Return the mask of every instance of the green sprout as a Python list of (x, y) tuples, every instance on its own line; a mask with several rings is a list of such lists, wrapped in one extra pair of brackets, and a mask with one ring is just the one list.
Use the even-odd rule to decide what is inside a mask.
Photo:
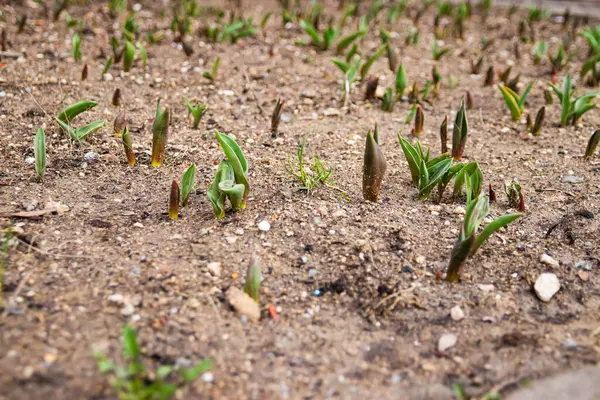
[(452, 250), (446, 279), (450, 282), (458, 282), (462, 271), (462, 266), (468, 257), (473, 256), (479, 248), (491, 235), (520, 217), (523, 214), (509, 214), (498, 218), (487, 224), (481, 232), (477, 234), (478, 229), (483, 220), (489, 214), (489, 199), (487, 195), (481, 195), (467, 204), (464, 220), (461, 226), (458, 238)]
[(265, 29), (268, 22), (271, 16), (272, 16), (272, 12), (270, 11), (266, 13), (261, 20), (260, 24), (260, 28), (263, 34), (263, 36), (266, 36), (266, 31)]
[(296, 168), (290, 156), (288, 155), (287, 169), (294, 179), (302, 185), (297, 189), (301, 190), (305, 190), (308, 194), (322, 184), (329, 187), (335, 182), (330, 178), (334, 170), (325, 166), (318, 156), (313, 156), (313, 164), (309, 166), (305, 166), (304, 161), (304, 153), (306, 146), (306, 144), (310, 131), (304, 137), (297, 151), (298, 168)]
[(542, 106), (536, 115), (535, 121), (532, 127), (531, 126), (531, 131), (532, 135), (536, 136), (540, 135), (545, 115), (545, 106)]
[(438, 45), (436, 40), (432, 40), (431, 48), (433, 60), (437, 61), (441, 59), (445, 54), (449, 52), (450, 49), (446, 47), (447, 48), (440, 48)]
[(600, 83), (600, 52), (598, 54), (589, 58), (582, 66), (580, 74), (580, 79), (584, 79), (589, 74), (590, 76), (587, 82), (589, 86), (598, 86)]
[(113, 58), (114, 57), (110, 56), (105, 63), (102, 72), (102, 76), (104, 76), (108, 72), (112, 65), (113, 62)]
[(331, 46), (339, 34), (339, 32), (337, 29), (330, 25), (328, 27), (323, 33), (323, 37), (320, 36), (319, 33), (313, 24), (304, 20), (300, 20), (299, 25), (309, 36), (313, 45), (320, 51), (327, 51)]
[(135, 56), (135, 48), (133, 44), (129, 41), (126, 41), (123, 59), (123, 71), (125, 72), (129, 72), (133, 64), (133, 63)]
[(199, 104), (198, 103), (195, 107), (187, 98), (184, 98), (184, 102), (190, 113), (193, 117), (193, 129), (197, 129), (202, 118), (206, 112), (207, 110), (207, 105)]
[(93, 101), (81, 101), (77, 103), (67, 107), (60, 112), (56, 118), (59, 120), (67, 123), (74, 119), (78, 115), (89, 110), (97, 105), (97, 103)]
[(352, 44), (358, 39), (365, 37), (367, 30), (367, 25), (362, 23), (361, 19), (361, 25), (358, 31), (348, 35), (339, 41), (336, 47), (336, 54), (342, 54), (346, 48), (347, 48)]
[(208, 197), (212, 205), (216, 217), (220, 219), (224, 217), (224, 204), (226, 199), (229, 198), (233, 212), (245, 208), (250, 189), (247, 179), (248, 165), (246, 160), (240, 148), (233, 138), (229, 136), (216, 131), (215, 134), (227, 158), (220, 163), (214, 180), (208, 191)]
[(516, 209), (522, 212), (525, 212), (525, 205), (524, 198), (522, 194), (521, 187), (519, 183), (515, 178), (510, 182), (504, 182), (504, 189), (508, 199), (509, 207)]
[(538, 65), (541, 61), (546, 56), (547, 52), (547, 42), (544, 40), (537, 42), (534, 46), (532, 50), (533, 61), (535, 65)]
[(424, 120), (424, 115), (423, 108), (418, 103), (416, 106), (415, 120), (414, 127), (412, 130), (412, 135), (415, 136), (421, 136), (419, 135), (423, 132)]
[(122, 135), (121, 135), (123, 146), (124, 144), (124, 149), (128, 163), (131, 167), (135, 166), (136, 161), (135, 154), (133, 151), (131, 135), (129, 133), (127, 126), (125, 126), (122, 131)]
[(145, 69), (147, 65), (148, 58), (146, 49), (144, 45), (140, 43), (138, 43), (138, 51), (139, 49), (140, 58), (142, 61), (142, 67)]
[(395, 83), (396, 97), (399, 101), (401, 99), (407, 86), (408, 86), (408, 79), (404, 68), (402, 64), (401, 63), (397, 70), (396, 74)]
[(594, 132), (590, 138), (586, 147), (586, 149), (584, 158), (587, 159), (591, 158), (594, 154), (598, 145), (600, 142), (600, 129), (599, 129)]
[(598, 25), (594, 28), (587, 26), (584, 29), (579, 35), (584, 38), (588, 42), (589, 48), (589, 55), (596, 55), (600, 54), (600, 25)]
[(161, 111), (160, 106), (160, 99), (157, 104), (157, 108), (154, 122), (152, 128), (153, 139), (152, 142), (152, 150), (151, 163), (153, 167), (157, 167), (161, 166), (163, 161), (168, 135), (169, 126), (171, 118), (171, 115), (168, 107)]
[(440, 126), (440, 133), (441, 149), (441, 154), (448, 153), (447, 141), (448, 131), (447, 123), (448, 119), (447, 115), (446, 115)]
[(485, 79), (484, 84), (485, 87), (493, 85), (494, 81), (494, 70), (493, 66), (490, 66), (487, 71)]
[(419, 200), (426, 200), (429, 196), (435, 187), (441, 184), (444, 177), (450, 169), (453, 160), (445, 153), (431, 160), (429, 151), (425, 154), (418, 139), (415, 146), (412, 145), (398, 134), (398, 139), (408, 164), (413, 185), (419, 189)]
[(362, 79), (366, 79), (366, 78), (371, 67), (377, 59), (379, 59), (383, 53), (387, 50), (387, 45), (384, 45), (379, 48), (370, 56), (367, 59), (360, 69), (360, 74)]
[(467, 200), (467, 204), (478, 197), (479, 197), (483, 187), (483, 174), (477, 162), (470, 162), (462, 166), (456, 174), (454, 188), (453, 197), (457, 197), (462, 191), (463, 185), (465, 188)]
[(46, 168), (46, 137), (43, 128), (39, 128), (36, 134), (34, 142), (35, 169), (41, 181), (43, 182)]
[(184, 208), (188, 205), (189, 195), (193, 190), (195, 183), (196, 171), (196, 167), (195, 163), (192, 163), (185, 172), (181, 181), (181, 203)]
[(250, 297), (258, 304), (260, 297), (260, 285), (262, 280), (261, 267), (261, 262), (257, 255), (253, 255), (250, 266), (249, 266), (244, 287), (244, 292)]
[(572, 56), (567, 56), (564, 46), (561, 44), (559, 46), (555, 56), (553, 58), (549, 53), (548, 57), (552, 67), (553, 72), (556, 73), (561, 72), (564, 68), (570, 61), (572, 58)]
[(580, 118), (587, 112), (596, 107), (591, 101), (597, 96), (597, 92), (590, 92), (580, 97), (573, 97), (575, 90), (572, 86), (570, 74), (567, 74), (564, 80), (562, 91), (554, 84), (550, 83), (551, 88), (555, 93), (561, 105), (561, 125), (565, 126), (570, 123), (575, 125)]
[(470, 60), (471, 68), (471, 74), (477, 75), (480, 73), (484, 63), (485, 59), (483, 56), (480, 56), (477, 61), (478, 62), (473, 62), (473, 60)]
[(106, 121), (102, 120), (96, 121), (77, 129), (73, 128), (71, 124), (66, 123), (56, 117), (57, 122), (64, 132), (68, 133), (71, 138), (76, 141), (79, 142), (86, 139), (88, 136), (97, 131), (104, 126), (105, 122)]
[(419, 42), (420, 30), (415, 26), (411, 25), (408, 29), (407, 35), (405, 39), (405, 45), (417, 46)]
[[(207, 359), (190, 368), (183, 369), (168, 365), (159, 366), (154, 372), (146, 371), (142, 361), (143, 354), (138, 343), (136, 331), (127, 324), (122, 331), (123, 358), (128, 363), (123, 366), (117, 365), (112, 361), (108, 359), (100, 351), (94, 351), (94, 356), (97, 362), (98, 368), (101, 373), (111, 375), (111, 383), (119, 399), (144, 400), (167, 400), (173, 398), (177, 389), (182, 387), (192, 382), (203, 373), (211, 369), (214, 361)], [(177, 380), (172, 372), (177, 372), (181, 378), (178, 383), (168, 383)]]
[(528, 95), (535, 82), (536, 81), (532, 81), (526, 88), (523, 94), (520, 96), (507, 86), (500, 84), (497, 85), (499, 89), (502, 94), (506, 104), (510, 111), (511, 115), (513, 121), (519, 121), (524, 111), (524, 106)]
[(386, 112), (392, 112), (394, 108), (396, 100), (395, 100), (393, 92), (391, 88), (387, 88), (384, 93), (382, 97), (382, 100), (381, 109)]
[(220, 62), (220, 57), (216, 57), (213, 63), (212, 67), (211, 72), (205, 71), (202, 74), (203, 77), (213, 82), (216, 80), (219, 66)]
[(122, 32), (128, 41), (134, 41), (138, 35), (139, 27), (135, 20), (135, 13), (131, 13), (127, 18), (123, 27)]
[(336, 59), (335, 58), (331, 61), (344, 73), (343, 86), (343, 103), (344, 107), (347, 105), (354, 82), (357, 80), (358, 74), (358, 67), (360, 63), (361, 59), (355, 60), (357, 61), (351, 64), (342, 60)]
[(452, 145), (452, 158), (456, 160), (462, 159), (468, 136), (468, 123), (464, 101), (463, 99), (460, 106), (454, 122), (453, 130)]
[(72, 42), (73, 47), (72, 54), (75, 61), (79, 61), (81, 60), (82, 54), (80, 48), (81, 40), (80, 36), (76, 33), (73, 37)]
[(169, 218), (175, 220), (179, 218), (180, 191), (178, 183), (175, 179), (172, 180), (170, 193), (169, 200), (169, 209), (168, 214)]
[(387, 168), (387, 164), (384, 155), (380, 148), (370, 129), (367, 135), (364, 155), (363, 172), (363, 199), (373, 202), (378, 202), (380, 194), (382, 182)]

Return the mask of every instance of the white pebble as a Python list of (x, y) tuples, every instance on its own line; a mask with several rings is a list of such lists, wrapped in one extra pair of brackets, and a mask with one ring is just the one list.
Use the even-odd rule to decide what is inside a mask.
[(265, 220), (262, 220), (258, 225), (259, 230), (264, 231), (262, 232), (267, 232), (270, 230), (271, 226), (269, 222)]

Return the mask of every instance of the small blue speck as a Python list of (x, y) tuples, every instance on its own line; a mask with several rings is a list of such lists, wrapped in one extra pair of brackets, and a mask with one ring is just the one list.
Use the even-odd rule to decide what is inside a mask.
[(315, 291), (314, 289), (313, 295), (318, 297), (318, 296), (322, 295), (321, 294), (320, 290), (316, 289)]

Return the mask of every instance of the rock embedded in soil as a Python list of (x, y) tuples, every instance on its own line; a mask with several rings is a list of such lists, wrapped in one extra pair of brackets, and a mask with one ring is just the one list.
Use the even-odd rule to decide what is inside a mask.
[(575, 176), (568, 175), (568, 176), (563, 177), (562, 181), (563, 183), (578, 184), (582, 183), (586, 180), (583, 177)]
[(455, 321), (460, 321), (464, 319), (465, 315), (463, 311), (460, 306), (457, 305), (453, 307), (452, 308), (450, 311), (451, 318)]
[(452, 334), (444, 334), (439, 338), (438, 343), (438, 351), (440, 352), (444, 352), (449, 349), (455, 346), (457, 342), (457, 338), (456, 335)]
[(559, 291), (560, 287), (560, 283), (556, 275), (552, 273), (542, 273), (537, 279), (535, 283), (534, 288), (535, 292), (539, 299), (545, 302), (549, 302), (554, 295)]
[(258, 224), (258, 228), (260, 231), (267, 232), (270, 230), (271, 226), (269, 222), (265, 220), (263, 220)]
[(227, 290), (227, 300), (235, 310), (240, 316), (245, 316), (251, 321), (255, 322), (259, 321), (260, 317), (260, 309), (257, 303), (250, 297), (246, 293), (235, 287), (232, 287)]
[(211, 262), (207, 264), (207, 269), (208, 271), (212, 276), (219, 277), (221, 276), (221, 263), (217, 262)]
[(550, 267), (556, 268), (560, 266), (560, 263), (556, 260), (547, 254), (545, 253), (543, 253), (540, 257), (540, 262), (547, 265), (552, 266)]

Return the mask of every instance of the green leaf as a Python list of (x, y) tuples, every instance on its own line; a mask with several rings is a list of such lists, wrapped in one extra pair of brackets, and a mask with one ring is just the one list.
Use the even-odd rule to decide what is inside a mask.
[(155, 374), (157, 379), (159, 380), (163, 380), (168, 377), (173, 370), (174, 370), (174, 366), (170, 366), (166, 365), (168, 366), (159, 366), (156, 371)]
[(137, 45), (139, 49), (140, 58), (142, 61), (143, 68), (145, 68), (147, 65), (147, 52), (145, 46), (144, 47), (141, 43)]
[(310, 37), (312, 42), (317, 48), (322, 49), (323, 45), (323, 44), (319, 35), (315, 28), (309, 23), (303, 20), (299, 20), (299, 25)]
[(196, 171), (196, 167), (195, 163), (192, 163), (189, 168), (185, 172), (181, 181), (181, 195), (182, 205), (185, 207), (188, 203), (189, 194), (193, 189), (195, 182)]
[(97, 351), (94, 351), (93, 354), (94, 358), (96, 359), (98, 368), (101, 373), (105, 373), (112, 372), (115, 368), (115, 366), (113, 362), (109, 360), (101, 353)]
[(91, 123), (81, 128), (75, 130), (74, 133), (74, 139), (77, 141), (81, 141), (85, 139), (91, 134), (97, 131), (102, 127), (104, 126), (105, 122), (104, 120), (100, 120)]
[[(452, 158), (446, 155), (445, 157), (441, 159), (429, 168), (425, 167), (428, 169), (428, 181), (425, 186), (421, 186), (419, 193), (419, 197), (422, 201), (428, 198), (431, 192), (441, 181), (450, 168), (452, 163)], [(424, 164), (420, 164), (423, 166)]]
[(217, 172), (213, 181), (207, 192), (208, 197), (212, 205), (215, 216), (219, 219), (223, 218), (225, 214), (224, 205), (227, 195), (219, 189), (220, 183), (224, 181), (233, 181), (234, 177), (234, 173), (230, 163), (226, 160), (222, 160), (219, 165)]
[(571, 78), (569, 74), (567, 74), (563, 83), (563, 86), (561, 102), (561, 125), (566, 126), (568, 122), (569, 118), (571, 114)]
[(523, 93), (520, 97), (517, 97), (518, 103), (518, 105), (521, 111), (521, 113), (523, 112), (525, 103), (528, 95), (536, 81), (532, 81), (526, 88)]
[(498, 83), (498, 87), (510, 111), (511, 115), (513, 121), (519, 121), (522, 114), (522, 111), (519, 105), (518, 100), (518, 96), (516, 93), (506, 86)]
[(342, 60), (335, 58), (333, 58), (332, 61), (344, 74), (351, 68), (350, 64)]
[(140, 356), (141, 352), (137, 342), (137, 335), (135, 330), (129, 325), (125, 325), (123, 329), (122, 335), (123, 355), (125, 359), (130, 360), (134, 359)]
[(69, 123), (78, 115), (96, 106), (98, 104), (93, 101), (81, 101), (64, 109), (60, 112), (57, 118), (58, 120)]
[(259, 303), (260, 289), (260, 285), (262, 280), (261, 267), (260, 259), (256, 256), (253, 256), (248, 271), (244, 287), (244, 292), (249, 296), (257, 303)]
[(468, 134), (468, 124), (464, 100), (461, 103), (459, 110), (457, 114), (454, 122), (452, 144), (452, 157), (457, 160), (461, 160), (464, 150)]
[(46, 140), (45, 133), (43, 128), (39, 128), (36, 134), (34, 142), (35, 169), (39, 177), (43, 181), (45, 173), (46, 165)]
[[(476, 238), (474, 243), (471, 249), (470, 255), (475, 254), (479, 247), (494, 233), (503, 227), (509, 224), (518, 218), (523, 215), (520, 212), (515, 214), (511, 214), (500, 217), (488, 224)], [(486, 200), (487, 202), (487, 197), (483, 196)]]
[(401, 98), (408, 84), (408, 82), (406, 74), (404, 68), (402, 64), (401, 63), (397, 70), (396, 74), (395, 85), (396, 94), (398, 98)]
[(234, 180), (224, 180), (219, 183), (218, 187), (220, 191), (228, 196), (230, 200), (232, 206), (232, 210), (235, 211), (245, 208), (243, 206), (245, 187), (243, 184), (235, 184)]
[(126, 41), (125, 49), (123, 59), (123, 71), (125, 72), (129, 72), (133, 64), (134, 59), (135, 55), (135, 48), (133, 44), (129, 41)]
[(374, 53), (367, 60), (363, 65), (360, 70), (360, 74), (362, 79), (365, 79), (371, 67), (376, 60), (380, 58), (383, 53), (387, 50), (387, 45), (383, 45)]
[(193, 367), (188, 369), (184, 369), (180, 371), (180, 372), (186, 383), (189, 383), (193, 381), (203, 373), (211, 369), (214, 364), (213, 360), (208, 359), (204, 360)]
[(407, 161), (410, 169), (412, 182), (414, 186), (418, 187), (419, 183), (420, 171), (420, 166), (422, 157), (412, 145), (398, 134), (398, 139)]
[(213, 63), (211, 75), (212, 75), (212, 80), (215, 80), (217, 76), (218, 70), (220, 63), (220, 57), (216, 57), (216, 58)]
[(77, 61), (81, 60), (81, 56), (82, 56), (80, 48), (81, 41), (80, 36), (76, 33), (73, 37), (72, 41), (73, 49), (73, 56), (75, 60), (76, 61)]
[(113, 61), (113, 57), (111, 55), (107, 60), (102, 71), (102, 76), (103, 76), (108, 72), (112, 65)]
[(364, 32), (360, 31), (358, 31), (354, 33), (347, 36), (342, 39), (341, 39), (336, 48), (336, 54), (340, 54), (350, 45), (357, 39), (364, 36)]
[(586, 147), (585, 156), (584, 156), (586, 159), (591, 157), (594, 153), (597, 147), (600, 142), (600, 129), (599, 129), (594, 132), (590, 138)]

